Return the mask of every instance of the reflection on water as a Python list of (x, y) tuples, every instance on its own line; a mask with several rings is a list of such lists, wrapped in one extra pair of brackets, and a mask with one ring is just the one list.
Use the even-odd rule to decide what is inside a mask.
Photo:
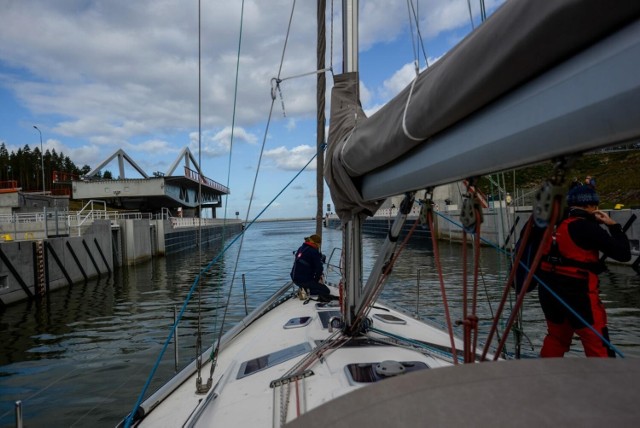
[[(193, 253), (175, 255), (116, 271), (112, 277), (93, 281), (56, 292), (45, 301), (13, 305), (0, 312), (0, 426), (14, 426), (14, 400), (22, 400), (25, 426), (49, 426), (53, 417), (57, 426), (113, 426), (133, 407), (173, 323), (174, 309), (181, 310), (183, 302), (202, 266), (218, 253), (211, 247), (201, 257)], [(178, 334), (181, 347), (179, 366), (184, 366), (194, 358), (198, 317), (202, 320), (203, 346), (208, 347), (219, 330), (223, 311), (227, 309), (225, 331), (245, 315), (243, 281), (246, 285), (247, 308), (253, 309), (288, 280), (294, 251), (315, 229), (312, 221), (301, 222), (257, 223), (246, 232), (242, 255), (234, 272), (238, 242), (219, 263), (203, 276), (202, 286), (186, 308)], [(434, 267), (433, 251), (428, 243), (408, 244), (398, 260), (383, 294), (384, 299), (401, 305), (411, 314), (444, 325), (440, 287)], [(640, 277), (627, 267), (612, 266), (611, 271), (602, 275), (602, 297), (608, 310), (612, 343), (627, 356), (640, 356)], [(507, 266), (505, 257), (489, 249), (482, 249), (478, 302), (481, 330), (486, 333), (505, 279)], [(442, 242), (439, 247), (452, 319), (462, 318), (462, 285), (461, 246)], [(526, 297), (522, 330), (532, 345), (523, 346), (523, 352), (535, 355), (544, 335), (544, 320), (534, 292)], [(149, 389), (153, 392), (174, 373), (173, 353), (169, 348)], [(365, 273), (370, 268), (381, 243), (380, 238), (364, 237)], [(339, 231), (324, 229), (323, 250), (328, 253), (342, 244)], [(225, 306), (229, 282), (236, 273), (229, 308)]]

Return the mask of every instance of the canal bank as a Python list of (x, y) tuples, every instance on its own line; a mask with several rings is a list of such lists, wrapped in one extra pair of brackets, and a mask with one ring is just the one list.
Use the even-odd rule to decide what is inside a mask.
[[(57, 289), (70, 287), (93, 278), (110, 275), (117, 267), (134, 265), (151, 259), (197, 248), (199, 243), (219, 245), (242, 231), (242, 222), (235, 220), (225, 221), (217, 219), (179, 218), (168, 217), (161, 219), (142, 218), (138, 215), (120, 216), (116, 213), (105, 213), (103, 218), (95, 218), (79, 227), (72, 227), (69, 218), (63, 221), (58, 218), (51, 220), (44, 215), (45, 220), (19, 222), (16, 215), (8, 240), (0, 241), (0, 307), (24, 300), (38, 299)], [(55, 237), (47, 237), (47, 224), (51, 221), (64, 224), (62, 237), (58, 231)], [(41, 239), (27, 239), (35, 236)]]

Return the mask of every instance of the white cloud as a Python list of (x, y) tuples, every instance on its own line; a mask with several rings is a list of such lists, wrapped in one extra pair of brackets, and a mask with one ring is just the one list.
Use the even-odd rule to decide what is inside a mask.
[[(412, 81), (416, 78), (416, 74), (415, 63), (411, 62), (403, 65), (401, 68), (394, 72), (391, 77), (383, 81), (380, 91), (380, 96), (385, 102), (394, 97), (405, 88), (410, 85)], [(430, 67), (434, 65), (441, 57), (434, 58), (433, 56), (428, 59)], [(420, 74), (426, 69), (423, 67), (419, 69)]]
[[(201, 148), (202, 154), (206, 157), (216, 157), (228, 155), (230, 150), (232, 137), (234, 144), (243, 143), (254, 145), (257, 143), (258, 139), (255, 135), (249, 132), (245, 129), (236, 127), (232, 135), (232, 127), (226, 127), (215, 133), (208, 131), (202, 131)], [(190, 150), (194, 153), (198, 153), (198, 132), (193, 132), (189, 134), (189, 144)]]
[(55, 149), (58, 154), (62, 154), (67, 157), (69, 157), (79, 168), (86, 164), (90, 164), (99, 155), (100, 151), (99, 147), (95, 145), (85, 145), (77, 147), (70, 147), (55, 139), (48, 139), (44, 144), (44, 151)]
[[(299, 170), (307, 164), (317, 151), (316, 147), (312, 147), (308, 145), (302, 145), (289, 149), (283, 146), (270, 150), (264, 151), (264, 157), (272, 160), (279, 169), (295, 171)], [(312, 162), (307, 166), (307, 170), (316, 170), (316, 162)]]
[(367, 107), (364, 111), (367, 117), (370, 117), (383, 107), (386, 104), (384, 103), (380, 103), (372, 106)]
[[(100, 2), (94, 1), (53, 2), (42, 0), (27, 0), (4, 4), (0, 20), (0, 56), (12, 69), (11, 91), (34, 113), (60, 116), (51, 129), (63, 136), (78, 138), (116, 147), (135, 137), (160, 133), (191, 132), (197, 128), (198, 102), (198, 73), (197, 8), (195, 3), (161, 2), (150, 0)], [(315, 6), (310, 2), (297, 2), (292, 29), (282, 67), (280, 61), (291, 2), (283, 0), (272, 0), (268, 2), (250, 1), (246, 3), (238, 81), (236, 123), (241, 128), (263, 122), (267, 116), (271, 80), (279, 69), (281, 79), (315, 71), (315, 57), (308, 52), (315, 42)], [(240, 18), (240, 5), (214, 1), (204, 3), (202, 13), (202, 115), (204, 128), (229, 126), (232, 120)], [(363, 49), (395, 39), (408, 30), (407, 7), (392, 7), (384, 0), (362, 2), (360, 40)], [(315, 111), (315, 74), (282, 81), (274, 108), (275, 115), (282, 113), (282, 101), (290, 129), (294, 129), (297, 115), (312, 117)], [(453, 28), (469, 19), (465, 1), (432, 0), (419, 3), (424, 36), (428, 37)], [(339, 24), (334, 31), (334, 54), (338, 57)], [(367, 87), (362, 85), (362, 98), (366, 105), (370, 99)], [(391, 91), (393, 82), (384, 85)]]
[[(64, 136), (109, 141), (115, 146), (132, 137), (156, 132), (173, 133), (177, 129), (192, 130), (197, 128), (198, 100), (198, 70), (197, 3), (144, 1), (80, 2), (56, 2), (29, 0), (4, 5), (0, 20), (0, 58), (16, 71), (25, 70), (29, 72), (15, 74), (11, 90), (33, 113), (58, 115), (62, 118), (52, 128)], [(250, 2), (245, 6), (245, 29), (241, 53), (237, 118), (242, 127), (265, 121), (269, 97), (269, 80), (277, 73), (290, 5), (288, 1)], [(220, 2), (203, 3), (202, 72), (202, 99), (203, 123), (208, 127), (222, 127), (231, 123), (240, 19), (240, 4), (221, 6)], [(314, 30), (301, 15), (315, 14), (315, 8), (305, 2), (297, 2), (295, 23), (282, 68), (282, 77), (313, 71), (315, 58), (307, 53), (310, 45), (314, 46)], [(316, 105), (313, 91), (301, 90), (316, 83), (313, 78), (287, 80), (281, 84), (287, 115), (311, 114)]]
[(360, 99), (363, 106), (364, 106), (368, 105), (371, 101), (373, 97), (371, 92), (364, 82), (362, 80), (359, 85)]
[[(254, 162), (269, 111), (273, 111), (269, 136), (284, 146), (264, 153), (276, 169), (299, 170), (316, 153), (313, 144), (300, 146), (313, 138), (308, 124), (316, 115), (315, 2), (297, 1), (286, 51), (280, 64), (292, 4), (291, 0), (245, 1), (242, 42), (239, 48), (240, 3), (217, 0), (202, 2), (202, 44), (201, 83), (198, 79), (198, 2), (157, 0), (66, 0), (12, 0), (2, 2), (0, 17), (0, 101), (14, 117), (6, 121), (0, 113), (1, 139), (8, 141), (33, 141), (21, 135), (35, 123), (41, 127), (48, 147), (58, 147), (76, 163), (94, 165), (122, 147), (147, 171), (162, 170), (185, 145), (197, 152), (199, 119), (202, 126), (202, 155), (208, 158), (205, 166), (216, 175), (225, 169), (214, 163), (230, 152), (231, 126), (235, 126), (234, 141), (249, 154), (231, 170), (244, 172), (249, 162)], [(408, 33), (407, 6), (391, 7), (389, 0), (368, 0), (361, 3), (360, 49), (384, 48)], [(430, 40), (445, 29), (453, 39), (464, 36), (454, 31), (469, 20), (465, 0), (420, 0), (419, 14), (428, 54)], [(406, 80), (406, 69), (393, 70), (399, 59), (394, 57), (382, 76), (361, 85), (361, 101), (370, 115)], [(333, 43), (326, 48), (334, 54), (326, 63), (341, 73), (341, 47), (340, 6), (336, 2)], [(282, 80), (274, 101), (271, 97), (271, 79), (277, 76)], [(485, 0), (488, 11), (503, 0)], [(19, 129), (12, 135), (4, 130), (9, 126)], [(243, 188), (232, 195), (244, 195)], [(332, 82), (327, 75), (328, 93)], [(201, 101), (197, 90), (201, 84)]]
[(170, 143), (164, 140), (156, 139), (150, 139), (152, 140), (147, 140), (140, 143), (130, 144), (128, 145), (128, 149), (134, 150), (138, 152), (149, 153), (160, 153), (167, 154), (176, 153), (180, 152), (180, 148), (172, 147)]
[(384, 98), (389, 99), (396, 95), (413, 81), (416, 78), (415, 63), (407, 63), (398, 70), (388, 79), (383, 82), (382, 95)]

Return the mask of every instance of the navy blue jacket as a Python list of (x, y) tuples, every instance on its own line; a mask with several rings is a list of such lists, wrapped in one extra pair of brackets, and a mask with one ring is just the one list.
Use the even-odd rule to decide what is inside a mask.
[(314, 281), (317, 282), (320, 278), (323, 272), (322, 260), (322, 256), (319, 250), (312, 244), (306, 242), (295, 252), (295, 260), (290, 274), (293, 281), (297, 284), (303, 284)]

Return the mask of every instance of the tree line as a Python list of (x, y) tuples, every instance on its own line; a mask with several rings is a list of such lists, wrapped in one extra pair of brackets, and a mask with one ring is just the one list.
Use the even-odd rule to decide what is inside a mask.
[(9, 153), (4, 143), (0, 143), (0, 183), (13, 180), (17, 182), (17, 187), (21, 187), (23, 191), (35, 191), (42, 190), (42, 163), (44, 163), (45, 186), (47, 191), (53, 191), (71, 176), (79, 177), (88, 173), (91, 169), (87, 164), (79, 168), (63, 153), (57, 153), (55, 149), (45, 151), (43, 159), (40, 150), (37, 146), (33, 149), (26, 145), (15, 152)]

